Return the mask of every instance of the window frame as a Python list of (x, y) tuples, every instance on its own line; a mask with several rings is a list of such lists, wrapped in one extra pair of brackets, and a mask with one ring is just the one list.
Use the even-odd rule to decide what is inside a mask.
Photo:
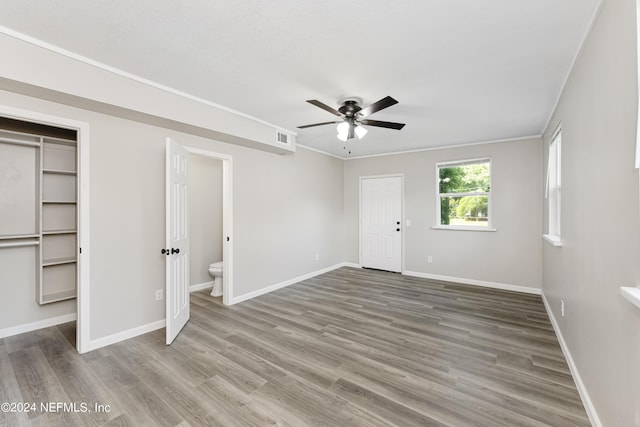
[[(492, 157), (475, 158), (442, 162), (436, 163), (435, 171), (436, 179), (436, 224), (431, 228), (436, 229), (446, 230), (469, 231), (494, 232), (497, 230), (493, 226), (493, 209), (492, 196), (493, 182), (492, 161)], [(489, 192), (440, 193), (440, 169), (444, 167), (460, 166), (487, 163), (489, 163)], [(487, 216), (487, 226), (481, 225), (476, 226), (441, 224), (441, 203), (442, 197), (464, 197), (466, 196), (487, 196), (488, 209)]]
[(547, 200), (547, 233), (542, 235), (544, 239), (554, 246), (562, 246), (561, 221), (562, 179), (562, 129), (559, 124), (553, 134), (549, 144), (545, 196)]

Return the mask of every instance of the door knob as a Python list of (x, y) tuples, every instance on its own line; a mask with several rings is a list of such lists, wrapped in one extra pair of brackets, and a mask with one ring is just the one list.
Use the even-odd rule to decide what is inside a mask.
[(168, 249), (164, 249), (164, 247), (161, 251), (161, 253), (168, 256), (169, 254), (170, 256), (170, 251)]
[(400, 230), (400, 228), (397, 228), (396, 231), (399, 232)]
[(397, 225), (400, 225), (400, 221), (397, 221)]
[(178, 249), (172, 248), (171, 250), (171, 254), (178, 254), (180, 251), (179, 247)]

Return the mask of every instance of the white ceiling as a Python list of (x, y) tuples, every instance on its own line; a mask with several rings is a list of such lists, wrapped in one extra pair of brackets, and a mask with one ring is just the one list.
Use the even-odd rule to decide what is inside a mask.
[(407, 123), (402, 131), (373, 128), (362, 141), (348, 143), (353, 156), (516, 138), (542, 133), (600, 0), (404, 0), (400, 1), (202, 0), (181, 1), (169, 0), (1, 0), (0, 5), (0, 25), (102, 63), (298, 132), (297, 143), (342, 156), (346, 154), (333, 125), (297, 130), (295, 126), (332, 120), (336, 117), (304, 101), (315, 98), (337, 109), (339, 100), (358, 96), (366, 105), (391, 94), (400, 103), (370, 116), (374, 119)]

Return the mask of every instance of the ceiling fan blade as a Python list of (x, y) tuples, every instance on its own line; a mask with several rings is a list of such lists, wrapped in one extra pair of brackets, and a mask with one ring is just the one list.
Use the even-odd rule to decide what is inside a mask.
[(322, 109), (331, 113), (337, 116), (342, 117), (342, 115), (340, 112), (333, 108), (317, 100), (307, 100), (307, 102)]
[(400, 130), (406, 125), (404, 123), (400, 123), (374, 120), (364, 119), (359, 122), (363, 125), (387, 128), (391, 129)]
[(363, 108), (359, 113), (362, 117), (366, 117), (376, 112), (396, 104), (399, 102), (390, 96), (388, 96), (368, 106)]
[(300, 129), (301, 129), (318, 126), (330, 124), (334, 124), (342, 122), (340, 121), (331, 121), (329, 122), (325, 122), (313, 124), (306, 125), (296, 127)]

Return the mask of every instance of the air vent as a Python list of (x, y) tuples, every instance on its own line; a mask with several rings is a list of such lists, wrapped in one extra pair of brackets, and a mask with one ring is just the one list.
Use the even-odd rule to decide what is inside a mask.
[(284, 144), (288, 144), (288, 135), (279, 131), (277, 133), (277, 141)]

